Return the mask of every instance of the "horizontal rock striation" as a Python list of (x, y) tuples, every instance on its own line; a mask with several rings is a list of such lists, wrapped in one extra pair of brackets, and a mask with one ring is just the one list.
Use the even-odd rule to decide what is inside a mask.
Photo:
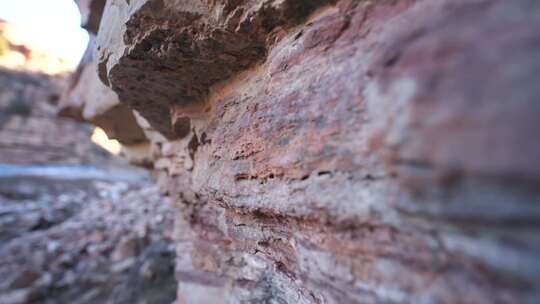
[(178, 303), (537, 303), (540, 298), (540, 216), (539, 167), (540, 144), (534, 140), (538, 126), (540, 90), (540, 5), (535, 0), (430, 0), (332, 1), (246, 0), (197, 1), (151, 0), (110, 0), (106, 4), (96, 40), (96, 66), (100, 79), (118, 94), (120, 103), (136, 110), (135, 116), (153, 145), (153, 166), (162, 188), (176, 203), (176, 270)]

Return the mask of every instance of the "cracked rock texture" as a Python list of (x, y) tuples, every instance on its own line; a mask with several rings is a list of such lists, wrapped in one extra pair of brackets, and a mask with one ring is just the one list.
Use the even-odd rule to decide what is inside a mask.
[(215, 1), (175, 0), (109, 0), (105, 5), (94, 48), (94, 68), (100, 80), (118, 95), (119, 103), (135, 111), (135, 118), (151, 144), (153, 166), (163, 191), (175, 202), (177, 302), (182, 303), (538, 303), (540, 299), (540, 146), (536, 133), (540, 126), (540, 3), (535, 0), (391, 0), (369, 1), (219, 0)]

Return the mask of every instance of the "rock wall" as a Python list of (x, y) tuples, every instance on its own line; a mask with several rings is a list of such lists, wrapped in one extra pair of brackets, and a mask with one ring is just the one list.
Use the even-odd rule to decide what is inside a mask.
[[(176, 202), (176, 270), (179, 303), (537, 303), (540, 299), (540, 190), (540, 145), (535, 136), (540, 124), (540, 3), (535, 0), (393, 0), (367, 1), (221, 0), (217, 1), (131, 0), (88, 1), (104, 5), (94, 50), (93, 69), (101, 81), (118, 95), (118, 104), (132, 109), (136, 120), (150, 143), (149, 156), (162, 189)], [(73, 87), (89, 84), (74, 80)]]

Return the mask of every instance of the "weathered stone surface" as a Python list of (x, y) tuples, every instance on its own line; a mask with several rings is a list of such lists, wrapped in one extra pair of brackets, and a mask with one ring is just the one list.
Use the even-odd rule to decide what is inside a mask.
[(60, 116), (73, 118), (77, 120), (89, 122), (102, 128), (107, 134), (109, 138), (116, 139), (121, 143), (128, 146), (140, 144), (147, 141), (146, 137), (142, 130), (137, 123), (134, 115), (131, 109), (124, 104), (120, 104), (116, 93), (106, 86), (99, 80), (92, 55), (91, 48), (94, 42), (90, 41), (90, 46), (79, 66), (71, 77), (68, 89), (64, 91), (59, 106), (59, 112)]
[(164, 190), (175, 200), (179, 213), (176, 221), (178, 298), (181, 303), (537, 303), (540, 299), (540, 193), (538, 189), (540, 144), (533, 139), (539, 126), (540, 28), (540, 4), (533, 0), (490, 0), (312, 1), (235, 1), (111, 0), (106, 7), (97, 40), (98, 77), (119, 94), (120, 102), (136, 109), (144, 130), (161, 132), (152, 136), (156, 175)]
[(273, 42), (280, 33), (299, 22), (316, 8), (327, 1), (312, 1), (306, 2), (288, 1), (225, 1), (202, 3), (198, 1), (132, 1), (114, 0), (107, 3), (103, 20), (103, 28), (98, 35), (98, 41), (99, 75), (101, 79), (118, 93), (121, 99), (138, 111), (149, 121), (154, 128), (170, 139), (185, 137), (190, 129), (189, 119), (182, 117), (171, 117), (169, 106), (174, 104), (196, 108), (208, 93), (209, 86), (227, 78), (264, 58), (267, 51), (267, 45)]

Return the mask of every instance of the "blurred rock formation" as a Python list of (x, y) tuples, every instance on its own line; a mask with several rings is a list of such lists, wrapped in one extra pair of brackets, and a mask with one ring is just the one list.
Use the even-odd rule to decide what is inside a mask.
[[(173, 213), (170, 204), (161, 196), (144, 171), (130, 166), (123, 160), (114, 157), (89, 141), (94, 127), (88, 124), (57, 116), (59, 99), (67, 84), (67, 76), (50, 70), (47, 61), (35, 61), (32, 45), (16, 44), (9, 35), (0, 35), (0, 152), (0, 304), (59, 303), (172, 303), (176, 296), (176, 282), (174, 275)], [(3, 64), (16, 52), (28, 53), (29, 61), (21, 61), (20, 65)], [(114, 112), (113, 117), (124, 121), (134, 115), (128, 110), (128, 117)], [(99, 87), (78, 94), (100, 94)], [(1, 30), (13, 26), (1, 23)], [(112, 124), (108, 131), (115, 130), (116, 125)], [(55, 58), (50, 54), (39, 58)]]
[(34, 44), (31, 38), (31, 34), (21, 28), (0, 19), (0, 67), (19, 70), (53, 74), (60, 74), (70, 72), (72, 68), (69, 63), (65, 62), (62, 58), (56, 56), (47, 51), (40, 48)]

